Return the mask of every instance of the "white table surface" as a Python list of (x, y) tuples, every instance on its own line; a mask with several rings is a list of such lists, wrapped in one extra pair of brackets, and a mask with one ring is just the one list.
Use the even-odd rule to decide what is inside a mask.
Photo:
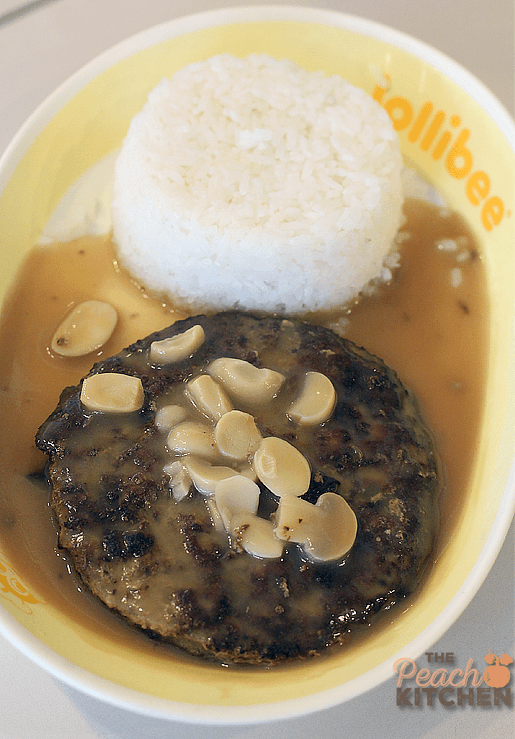
[[(231, 728), (200, 727), (152, 719), (118, 709), (81, 694), (57, 681), (17, 651), (10, 643), (0, 636), (0, 739), (191, 739), (201, 734), (207, 739), (278, 739), (322, 737), (326, 739), (393, 737), (400, 739), (510, 739), (515, 737), (515, 711), (505, 706), (446, 708), (440, 704), (409, 709), (396, 706), (394, 680), (355, 700), (313, 716), (266, 725)], [(72, 73), (99, 53), (126, 37), (145, 28), (188, 13), (227, 6), (264, 4), (223, 0), (37, 0), (27, 3), (22, 0), (0, 0), (0, 154), (34, 108)], [(440, 49), (468, 68), (497, 95), (509, 111), (513, 111), (514, 81), (514, 0), (332, 0), (324, 3), (313, 0), (296, 5), (314, 5), (366, 17), (402, 30)], [(435, 652), (454, 652), (462, 668), (470, 657), (483, 670), (483, 656), (489, 651), (515, 656), (515, 619), (514, 596), (515, 530), (512, 526), (496, 563), (475, 598), (454, 626), (431, 649)], [(515, 693), (515, 677), (511, 677), (511, 691)]]

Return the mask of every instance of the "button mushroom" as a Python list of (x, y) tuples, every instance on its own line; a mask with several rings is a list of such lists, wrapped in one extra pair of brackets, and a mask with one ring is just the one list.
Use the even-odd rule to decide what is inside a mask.
[(265, 559), (277, 558), (281, 557), (284, 549), (284, 542), (280, 540), (275, 536), (272, 521), (254, 515), (243, 513), (235, 515), (231, 522), (231, 535), (235, 548), (244, 550), (255, 557)]
[(227, 533), (221, 516), (215, 501), (213, 497), (207, 497), (203, 500), (205, 500), (206, 506), (214, 528), (217, 531), (221, 533)]
[(182, 333), (159, 341), (152, 342), (150, 349), (150, 361), (156, 364), (167, 364), (181, 361), (192, 356), (203, 343), (205, 339), (205, 333), (201, 325), (196, 325)]
[(307, 539), (311, 529), (320, 516), (320, 512), (314, 505), (303, 499), (292, 495), (286, 495), (281, 497), (275, 516), (275, 534), (281, 539), (288, 542), (299, 543), (304, 543)]
[(307, 492), (310, 484), (311, 474), (309, 463), (301, 453), (293, 446), (284, 440), (276, 437), (265, 437), (254, 455), (254, 468), (260, 481), (277, 496), (289, 495), (300, 496)]
[(237, 471), (226, 466), (211, 464), (206, 460), (187, 455), (181, 461), (188, 472), (191, 479), (196, 489), (203, 494), (207, 496), (213, 495), (216, 487), (219, 482), (228, 478), (238, 475)]
[(214, 498), (219, 511), (227, 531), (231, 532), (231, 522), (236, 514), (243, 513), (255, 515), (258, 509), (260, 493), (260, 490), (256, 483), (244, 476), (238, 475), (221, 480), (216, 486)]
[(166, 445), (170, 451), (185, 455), (190, 454), (212, 459), (216, 458), (218, 454), (211, 427), (198, 422), (185, 420), (171, 429), (167, 438)]
[(237, 410), (232, 410), (221, 417), (215, 426), (214, 437), (219, 450), (226, 456), (238, 461), (251, 460), (255, 452), (259, 447), (262, 440), (262, 437), (255, 423), (254, 419), (250, 414)]
[(144, 402), (144, 392), (141, 380), (139, 378), (119, 373), (98, 373), (85, 378), (82, 387), (80, 397), (81, 402), (87, 409), (107, 413), (130, 413), (140, 410)]
[(206, 370), (215, 379), (223, 385), (229, 395), (236, 401), (245, 406), (258, 406), (271, 401), (278, 393), (285, 380), (284, 376), (278, 372), (265, 368), (258, 368), (248, 362), (235, 358), (219, 358), (211, 363)]
[(187, 383), (186, 390), (188, 395), (198, 410), (209, 418), (215, 421), (219, 420), (222, 416), (232, 410), (232, 404), (224, 391), (216, 381), (208, 375), (200, 375)]
[(192, 484), (192, 481), (186, 468), (181, 462), (180, 460), (176, 460), (164, 466), (164, 472), (169, 475), (170, 479), (169, 485), (174, 499), (178, 502), (184, 499), (188, 494)]
[(352, 547), (357, 533), (357, 519), (352, 509), (342, 496), (335, 493), (323, 493), (315, 505), (291, 495), (282, 497), (275, 515), (275, 534), (280, 539), (301, 544), (306, 556), (314, 562), (330, 562), (342, 559)]
[(257, 482), (258, 478), (254, 467), (253, 460), (240, 462), (237, 464), (238, 473), (250, 479), (255, 482)]
[(303, 426), (308, 426), (320, 424), (328, 420), (332, 416), (336, 401), (336, 393), (331, 380), (322, 373), (310, 371), (306, 373), (301, 393), (299, 397), (293, 401), (287, 411), (287, 417)]
[(107, 303), (95, 300), (90, 300), (77, 305), (64, 319), (55, 332), (50, 345), (52, 352), (67, 357), (83, 356), (95, 351), (104, 345), (112, 335), (118, 319), (117, 312), (114, 307)]
[(172, 404), (172, 405), (163, 406), (157, 411), (154, 420), (155, 424), (160, 431), (164, 433), (169, 432), (171, 428), (177, 425), (186, 419), (187, 415), (186, 409), (179, 405)]

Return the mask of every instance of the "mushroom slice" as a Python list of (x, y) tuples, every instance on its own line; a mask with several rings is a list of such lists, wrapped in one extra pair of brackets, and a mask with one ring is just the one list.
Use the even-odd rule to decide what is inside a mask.
[(246, 461), (238, 463), (237, 467), (238, 473), (252, 480), (252, 481), (257, 482), (258, 478), (254, 467), (253, 460), (251, 461)]
[(233, 541), (233, 545), (238, 549), (242, 548), (247, 552), (255, 557), (265, 559), (278, 558), (282, 556), (284, 547), (284, 543), (275, 536), (273, 524), (270, 520), (265, 519), (246, 513), (239, 513), (231, 520), (231, 536)]
[(200, 325), (196, 325), (182, 333), (159, 341), (152, 342), (150, 349), (150, 361), (156, 364), (167, 364), (181, 361), (191, 357), (195, 352), (203, 343), (205, 339), (204, 329)]
[(332, 415), (336, 402), (336, 393), (333, 384), (329, 378), (322, 373), (310, 371), (306, 373), (303, 387), (300, 396), (294, 400), (287, 411), (287, 417), (303, 426), (308, 426), (320, 424), (328, 420)]
[(276, 437), (266, 437), (262, 441), (254, 456), (254, 468), (260, 481), (277, 496), (289, 495), (300, 496), (307, 492), (310, 484), (311, 474), (309, 463), (301, 453), (293, 446), (284, 440)]
[(214, 499), (227, 531), (231, 533), (231, 524), (232, 520), (236, 514), (242, 513), (255, 515), (258, 509), (260, 492), (258, 485), (247, 477), (240, 475), (235, 475), (222, 480), (216, 485)]
[(208, 512), (215, 530), (225, 534), (226, 530), (221, 516), (215, 501), (214, 497), (206, 497), (205, 500)]
[(323, 562), (339, 560), (344, 557), (354, 544), (358, 527), (356, 515), (345, 499), (336, 493), (323, 493), (314, 506), (322, 511), (321, 523), (311, 535), (304, 546), (305, 553), (313, 560)]
[(218, 455), (211, 427), (201, 423), (193, 421), (184, 421), (171, 429), (167, 438), (166, 445), (170, 451), (185, 455), (191, 454), (210, 459), (215, 459)]
[(284, 541), (303, 544), (309, 536), (312, 529), (316, 524), (320, 516), (320, 511), (316, 509), (316, 506), (303, 499), (293, 495), (283, 495), (280, 500), (275, 515), (275, 532), (276, 536)]
[(201, 493), (207, 496), (213, 495), (217, 484), (222, 480), (238, 475), (237, 471), (225, 466), (211, 464), (207, 461), (193, 456), (186, 456), (181, 461), (187, 470), (196, 489)]
[(255, 423), (253, 416), (247, 413), (237, 410), (231, 410), (220, 418), (215, 427), (214, 433), (214, 437), (219, 450), (225, 455), (235, 460), (240, 461), (251, 460), (254, 454), (261, 444), (262, 437)]
[(84, 356), (102, 347), (112, 335), (118, 319), (117, 312), (114, 307), (107, 303), (95, 300), (90, 300), (75, 306), (58, 327), (52, 339), (50, 347), (53, 352), (63, 356), (70, 357)]
[(157, 411), (154, 420), (158, 430), (164, 433), (171, 431), (169, 430), (186, 419), (187, 415), (186, 409), (179, 405), (175, 405), (171, 405), (163, 406)]
[(246, 405), (261, 405), (269, 402), (277, 395), (285, 380), (282, 374), (273, 370), (265, 368), (258, 368), (248, 362), (235, 358), (220, 358), (215, 360), (208, 366), (207, 371), (211, 376), (222, 384), (230, 396), (239, 403)]
[(169, 485), (172, 491), (173, 498), (178, 502), (184, 499), (188, 494), (192, 484), (192, 481), (187, 469), (180, 460), (176, 460), (164, 466), (164, 472), (169, 475), (170, 481)]
[(99, 373), (84, 378), (80, 396), (81, 403), (89, 410), (111, 413), (130, 413), (140, 410), (144, 402), (144, 392), (141, 380), (136, 377), (118, 373)]
[(357, 520), (354, 512), (342, 496), (335, 493), (325, 493), (319, 497), (316, 506), (292, 496), (282, 497), (275, 515), (275, 533), (278, 538), (301, 544), (307, 557), (315, 562), (329, 562), (343, 559), (354, 543), (357, 532)]
[(200, 375), (187, 383), (186, 387), (187, 393), (194, 404), (199, 410), (213, 420), (218, 421), (225, 414), (232, 410), (232, 404), (224, 391), (221, 387), (213, 378), (208, 375)]

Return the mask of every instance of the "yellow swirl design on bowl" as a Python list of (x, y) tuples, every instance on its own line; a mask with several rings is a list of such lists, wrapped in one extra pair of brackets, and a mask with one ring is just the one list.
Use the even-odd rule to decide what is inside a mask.
[(31, 606), (39, 602), (26, 587), (22, 580), (13, 568), (4, 560), (0, 557), (0, 596), (8, 600), (27, 614), (32, 614), (32, 610)]

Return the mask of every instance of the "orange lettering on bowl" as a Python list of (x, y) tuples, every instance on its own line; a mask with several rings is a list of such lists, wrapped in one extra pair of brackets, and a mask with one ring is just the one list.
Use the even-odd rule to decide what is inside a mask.
[(474, 157), (472, 149), (472, 135), (470, 129), (462, 125), (461, 117), (456, 114), (448, 116), (444, 110), (436, 109), (432, 100), (425, 101), (419, 110), (415, 110), (409, 100), (402, 96), (396, 95), (386, 98), (391, 81), (388, 75), (384, 75), (384, 82), (375, 86), (372, 97), (384, 107), (390, 118), (396, 131), (406, 131), (408, 142), (412, 144), (418, 144), (421, 150), (428, 153), (435, 161), (441, 160), (447, 173), (455, 179), (463, 180), (465, 184), (465, 196), (472, 205), (478, 207), (482, 226), (488, 231), (500, 224), (505, 214), (504, 201), (497, 195), (490, 195), (491, 185), (491, 177), (482, 169), (474, 169)]

